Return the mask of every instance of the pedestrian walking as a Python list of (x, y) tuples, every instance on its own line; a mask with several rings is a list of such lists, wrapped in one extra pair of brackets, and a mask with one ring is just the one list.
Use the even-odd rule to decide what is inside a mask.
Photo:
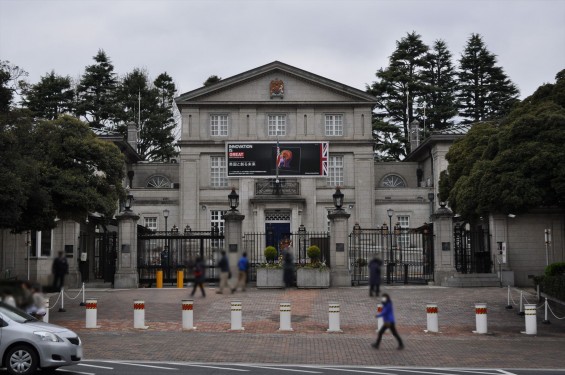
[(194, 279), (194, 285), (191, 294), (192, 297), (195, 293), (198, 286), (200, 288), (202, 294), (202, 297), (206, 297), (206, 295), (203, 284), (205, 280), (205, 266), (202, 256), (197, 256), (193, 269)]
[(245, 292), (246, 288), (248, 271), (249, 264), (246, 251), (244, 252), (238, 262), (238, 279), (237, 284), (232, 290), (232, 294), (236, 291), (239, 286), (243, 292)]
[(384, 293), (382, 297), (382, 302), (383, 306), (382, 311), (375, 316), (378, 318), (383, 317), (383, 324), (380, 330), (379, 330), (377, 339), (375, 343), (371, 344), (371, 346), (378, 350), (382, 337), (382, 336), (387, 329), (390, 329), (392, 333), (398, 342), (398, 349), (400, 350), (404, 349), (403, 343), (396, 329), (395, 324), (395, 320), (394, 316), (393, 305), (389, 295)]
[(218, 290), (215, 292), (222, 295), (224, 287), (230, 290), (228, 282), (230, 275), (229, 265), (229, 261), (227, 256), (225, 250), (221, 250), (221, 257), (218, 263), (218, 267), (220, 270), (220, 277)]
[(293, 255), (289, 247), (284, 251), (283, 258), (283, 279), (286, 287), (292, 287), (294, 283), (294, 262)]
[(58, 251), (58, 257), (54, 259), (52, 266), (52, 271), (54, 278), (53, 287), (56, 291), (60, 291), (64, 284), (64, 279), (66, 274), (68, 274), (68, 270), (69, 268), (67, 260), (62, 251)]
[(374, 293), (378, 298), (380, 291), (379, 293), (380, 288), (381, 278), (381, 270), (382, 262), (378, 257), (373, 257), (368, 266), (369, 270), (369, 287), (370, 285), (369, 293), (372, 297)]

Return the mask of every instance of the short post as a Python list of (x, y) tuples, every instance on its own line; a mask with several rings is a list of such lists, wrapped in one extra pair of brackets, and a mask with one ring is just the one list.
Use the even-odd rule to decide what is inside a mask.
[(282, 331), (291, 331), (293, 330), (291, 326), (291, 303), (289, 302), (281, 302), (280, 305), (280, 325), (279, 330)]
[(49, 323), (49, 307), (50, 303), (48, 298), (45, 298), (44, 301), (45, 314), (42, 318), (43, 321), (47, 323)]
[(241, 301), (232, 301), (231, 304), (231, 330), (244, 330), (244, 329), (242, 325), (242, 305)]
[(548, 303), (548, 299), (546, 296), (544, 306), (545, 310), (544, 321), (543, 319), (542, 324), (550, 324), (550, 321), (548, 319), (548, 307), (549, 309)]
[(182, 300), (182, 328), (185, 330), (192, 330), (197, 328), (193, 326), (193, 305), (194, 301), (192, 300)]
[(61, 287), (60, 295), (61, 301), (61, 305), (58, 311), (59, 312), (66, 312), (65, 308), (64, 307), (64, 287)]
[(80, 304), (78, 305), (82, 306), (85, 306), (85, 284), (83, 281), (82, 285), (82, 289), (81, 287), (82, 293), (82, 300)]
[(511, 290), (510, 285), (508, 285), (507, 302), (506, 310), (507, 309), (511, 309), (514, 307), (511, 304)]
[(343, 332), (340, 328), (340, 304), (336, 302), (329, 302), (329, 327), (327, 331), (330, 332)]
[(474, 333), (485, 334), (488, 332), (487, 329), (487, 304), (485, 303), (476, 303), (475, 305), (476, 323), (476, 331), (473, 331)]
[(158, 269), (156, 272), (156, 288), (163, 288), (163, 271), (162, 269)]
[(523, 333), (531, 335), (536, 335), (537, 333), (536, 310), (536, 305), (534, 304), (525, 304), (525, 321), (526, 331), (521, 333)]
[(520, 305), (519, 303), (520, 308), (518, 314), (518, 315), (522, 316), (525, 315), (523, 307), (523, 291), (520, 291)]
[(143, 300), (134, 300), (134, 328), (139, 329), (146, 329), (149, 327), (145, 325), (145, 305)]
[(88, 299), (86, 302), (85, 306), (86, 316), (86, 323), (85, 327), (88, 328), (99, 328), (99, 326), (97, 326), (97, 300), (95, 299)]
[[(384, 321), (382, 317), (378, 317), (377, 320), (377, 332), (381, 329), (384, 323)], [(381, 313), (383, 308), (383, 306), (380, 302), (378, 305), (377, 303), (377, 315)]]
[(183, 288), (184, 286), (184, 272), (182, 269), (178, 269), (180, 270), (177, 270), (177, 288)]
[(439, 332), (438, 315), (438, 307), (436, 303), (428, 303), (426, 308), (427, 314), (427, 332)]

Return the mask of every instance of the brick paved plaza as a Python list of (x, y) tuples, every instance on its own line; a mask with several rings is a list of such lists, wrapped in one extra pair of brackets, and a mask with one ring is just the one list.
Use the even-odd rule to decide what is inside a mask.
[[(364, 365), (397, 365), (420, 366), (528, 368), (565, 368), (565, 321), (550, 316), (551, 325), (541, 324), (544, 309), (538, 309), (538, 335), (525, 335), (525, 318), (517, 314), (518, 308), (507, 310), (507, 288), (447, 288), (427, 286), (384, 286), (384, 291), (390, 294), (394, 303), (398, 330), (406, 345), (405, 351), (397, 351), (395, 339), (387, 332), (378, 351), (369, 346), (375, 339), (377, 299), (369, 297), (367, 287), (359, 287), (313, 290), (261, 290), (251, 287), (245, 293), (215, 294), (214, 287), (208, 287), (206, 299), (197, 294), (194, 299), (194, 331), (182, 331), (181, 300), (189, 298), (190, 290), (173, 288), (120, 290), (108, 289), (87, 289), (85, 297), (97, 299), (97, 329), (85, 329), (85, 308), (79, 305), (81, 296), (74, 300), (65, 299), (65, 312), (58, 312), (60, 301), (56, 303), (57, 295), (50, 295), (50, 322), (68, 327), (78, 332), (83, 339), (86, 359), (156, 360), (175, 361)], [(481, 335), (471, 332), (476, 328), (474, 303), (487, 302), (489, 334)], [(293, 332), (279, 332), (279, 302), (291, 301)], [(426, 333), (426, 305), (430, 302), (438, 303), (440, 333)], [(340, 302), (341, 333), (328, 333), (328, 302)], [(133, 329), (133, 303), (135, 299), (145, 300), (145, 323), (149, 328), (145, 330)], [(230, 331), (231, 305), (232, 300), (241, 300), (244, 331)], [(519, 293), (514, 289), (511, 296), (519, 304)], [(525, 294), (527, 300), (535, 304), (535, 295)], [(71, 290), (65, 293), (74, 298), (79, 290)], [(559, 317), (565, 315), (561, 310), (556, 312)]]

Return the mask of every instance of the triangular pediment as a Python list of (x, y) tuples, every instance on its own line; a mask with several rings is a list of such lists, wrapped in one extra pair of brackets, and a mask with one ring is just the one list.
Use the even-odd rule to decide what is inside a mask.
[(376, 98), (365, 92), (278, 61), (271, 63), (222, 80), (215, 84), (185, 93), (176, 98), (176, 103), (181, 106), (196, 103), (255, 103), (259, 102), (274, 103), (358, 103), (374, 104)]

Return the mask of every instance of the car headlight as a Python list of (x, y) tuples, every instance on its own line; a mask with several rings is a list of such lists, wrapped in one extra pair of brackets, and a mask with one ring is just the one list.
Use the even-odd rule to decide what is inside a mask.
[(62, 341), (58, 336), (50, 332), (42, 331), (38, 331), (33, 333), (38, 336), (39, 336), (42, 341), (44, 341), (57, 342)]

